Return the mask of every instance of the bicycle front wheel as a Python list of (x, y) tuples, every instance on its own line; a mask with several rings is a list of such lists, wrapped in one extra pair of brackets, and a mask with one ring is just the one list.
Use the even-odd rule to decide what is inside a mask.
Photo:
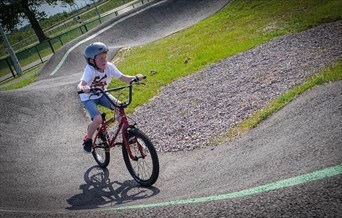
[(106, 139), (106, 134), (103, 132), (96, 132), (95, 135), (92, 154), (94, 158), (97, 163), (101, 168), (105, 168), (108, 166), (110, 159), (110, 151), (109, 146)]
[[(140, 185), (146, 187), (152, 186), (157, 180), (159, 175), (159, 162), (158, 158), (157, 153), (152, 143), (149, 139), (143, 132), (136, 128), (132, 128), (125, 134), (128, 138), (129, 146), (123, 145), (122, 149), (124, 161), (129, 172), (136, 182), (137, 181)], [(132, 156), (129, 156), (131, 152)]]

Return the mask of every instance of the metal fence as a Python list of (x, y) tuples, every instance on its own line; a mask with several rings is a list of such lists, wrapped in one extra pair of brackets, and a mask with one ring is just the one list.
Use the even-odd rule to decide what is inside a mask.
[[(134, 1), (116, 9), (105, 13), (90, 20), (80, 23), (73, 28), (68, 30), (65, 32), (44, 42), (34, 45), (28, 48), (16, 53), (18, 59), (23, 71), (24, 72), (38, 65), (43, 63), (49, 59), (53, 54), (65, 44), (74, 39), (80, 36), (85, 33), (91, 29), (108, 20), (124, 13), (135, 8), (143, 5), (154, 0), (137, 0), (139, 1)], [(15, 69), (10, 57), (8, 55), (7, 57), (0, 59), (0, 82), (4, 81), (17, 76)]]

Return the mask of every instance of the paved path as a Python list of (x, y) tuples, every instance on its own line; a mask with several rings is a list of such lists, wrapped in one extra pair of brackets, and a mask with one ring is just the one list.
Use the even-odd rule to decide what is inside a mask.
[[(79, 53), (88, 41), (76, 46), (79, 39), (56, 54), (42, 70), (42, 78), (27, 88), (14, 91), (0, 92), (1, 103), (0, 130), (0, 217), (84, 217), (88, 216), (99, 217), (108, 216), (123, 217), (136, 215), (150, 217), (190, 217), (267, 216), (271, 217), (300, 215), (305, 217), (326, 215), (332, 217), (341, 216), (341, 190), (342, 186), (341, 155), (342, 133), (341, 118), (341, 82), (318, 87), (304, 94), (247, 135), (233, 142), (211, 149), (203, 149), (190, 152), (160, 153), (161, 175), (155, 186), (149, 189), (137, 186), (128, 173), (122, 160), (120, 149), (113, 149), (111, 163), (107, 171), (97, 168), (91, 155), (86, 155), (81, 152), (80, 144), (87, 122), (75, 91), (75, 86), (80, 76), (84, 60)], [(141, 43), (157, 39), (194, 23), (222, 7), (227, 1), (216, 1), (212, 4), (207, 1), (186, 0), (181, 1), (169, 0), (117, 23), (115, 27), (97, 36), (97, 40), (111, 44), (113, 49), (129, 45), (136, 45), (139, 37), (129, 31), (123, 31), (132, 36), (125, 44), (124, 37), (120, 37), (123, 28), (138, 31), (134, 24), (142, 20), (147, 21), (141, 25), (149, 31), (155, 28), (162, 31), (149, 40), (145, 31), (136, 33), (142, 37)], [(67, 51), (71, 51), (55, 75), (50, 75), (63, 58)], [(163, 12), (167, 8), (171, 11), (179, 12), (172, 19)], [(178, 21), (185, 17), (189, 19), (182, 27)], [(152, 21), (164, 21), (171, 25), (166, 28), (164, 24)], [(131, 206), (145, 209), (127, 209)], [(80, 39), (85, 40), (90, 35)]]

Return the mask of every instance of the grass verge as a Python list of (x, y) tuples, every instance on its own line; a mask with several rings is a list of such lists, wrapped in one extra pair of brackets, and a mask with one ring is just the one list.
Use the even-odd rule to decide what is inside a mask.
[[(300, 85), (293, 88), (274, 100), (263, 108), (250, 116), (236, 126), (228, 130), (227, 135), (228, 139), (232, 139), (243, 134), (247, 132), (251, 129), (256, 127), (261, 122), (266, 119), (274, 113), (278, 111), (293, 100), (299, 95), (312, 88), (317, 85), (321, 85), (326, 83), (335, 81), (342, 80), (342, 59), (340, 59), (337, 64), (329, 68), (322, 71), (318, 74), (312, 77)], [(225, 141), (223, 138), (219, 141)]]
[(40, 75), (36, 72), (41, 68), (41, 65), (39, 65), (25, 72), (25, 74), (18, 77), (12, 79), (0, 84), (0, 86), (4, 86), (2, 87), (4, 88), (0, 89), (1, 91), (19, 89), (27, 86), (35, 81), (39, 76)]
[[(342, 1), (336, 0), (305, 0), (301, 1), (289, 0), (285, 1), (271, 0), (257, 0), (251, 1), (235, 0), (228, 5), (216, 14), (187, 29), (181, 31), (163, 39), (146, 45), (122, 50), (115, 58), (114, 62), (122, 72), (131, 74), (144, 73), (148, 76), (147, 86), (134, 93), (134, 101), (128, 110), (133, 111), (135, 107), (146, 102), (158, 93), (162, 87), (181, 77), (189, 75), (209, 65), (231, 56), (250, 49), (275, 38), (285, 34), (302, 31), (319, 25), (323, 23), (331, 22), (342, 19)], [(110, 84), (110, 87), (120, 85), (116, 81)], [(157, 73), (149, 73), (152, 71)]]
[[(128, 109), (128, 112), (132, 112), (134, 108), (145, 103), (159, 92), (162, 87), (181, 77), (189, 75), (209, 65), (231, 56), (250, 49), (275, 38), (286, 34), (301, 31), (326, 23), (342, 19), (342, 1), (338, 0), (304, 0), (300, 1), (292, 0), (283, 1), (273, 0), (256, 0), (252, 1), (234, 0), (216, 14), (189, 28), (158, 41), (142, 46), (131, 48), (127, 48), (119, 52), (114, 61), (122, 72), (131, 74), (142, 73), (148, 74), (147, 86), (136, 87), (134, 95), (134, 100)], [(23, 79), (19, 79), (20, 83), (6, 87), (6, 89), (15, 89), (23, 87), (27, 85), (36, 79), (37, 75), (32, 75), (32, 77)], [(246, 126), (252, 127), (269, 115), (273, 109), (266, 109), (256, 118), (258, 122), (251, 122), (251, 124), (243, 124)], [(229, 135), (239, 135), (243, 130), (230, 130)], [(115, 81), (110, 84), (110, 87), (120, 85), (120, 82)], [(286, 101), (287, 96), (283, 96), (281, 101)], [(273, 104), (281, 104), (277, 102)]]

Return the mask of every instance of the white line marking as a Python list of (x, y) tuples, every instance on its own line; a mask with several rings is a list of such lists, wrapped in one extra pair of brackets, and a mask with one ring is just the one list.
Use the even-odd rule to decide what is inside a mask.
[(145, 11), (150, 8), (163, 3), (167, 1), (168, 0), (165, 0), (149, 6), (143, 9), (124, 17), (101, 30), (87, 38), (77, 43), (73, 46), (66, 52), (61, 60), (58, 64), (56, 68), (50, 74), (50, 76), (54, 75), (60, 68), (62, 66), (70, 52), (80, 45), (87, 41), (88, 41), (94, 38), (111, 28), (117, 24), (142, 12)]

